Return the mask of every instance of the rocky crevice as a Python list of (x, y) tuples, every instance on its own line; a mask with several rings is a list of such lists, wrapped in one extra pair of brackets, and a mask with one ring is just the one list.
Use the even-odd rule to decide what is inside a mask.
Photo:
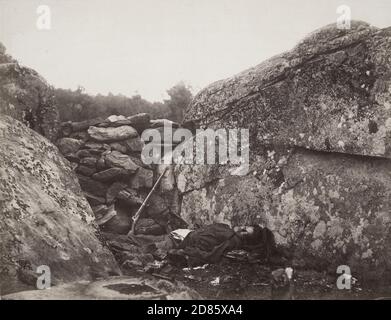
[[(81, 122), (66, 122), (61, 125), (61, 137), (56, 143), (62, 153), (69, 162), (74, 171), (77, 175), (84, 195), (91, 206), (96, 221), (103, 235), (103, 239), (109, 246), (123, 269), (142, 268), (154, 262), (155, 258), (160, 259), (163, 252), (159, 251), (154, 253), (145, 249), (138, 241), (129, 239), (126, 235), (130, 230), (133, 222), (132, 218), (139, 209), (164, 167), (163, 165), (145, 164), (141, 152), (149, 143), (153, 143), (156, 148), (161, 151), (160, 157), (164, 157), (166, 142), (164, 138), (166, 129), (165, 125), (169, 124), (175, 131), (180, 125), (165, 119), (152, 120), (149, 114), (144, 113), (128, 117), (114, 115), (104, 119), (99, 118)], [(156, 192), (152, 195), (135, 228), (135, 234), (151, 245), (156, 245), (165, 240), (168, 233), (177, 228), (186, 226), (179, 215), (180, 209), (180, 199), (175, 187), (175, 182), (168, 171), (163, 178)], [(154, 129), (162, 138), (160, 144), (155, 141), (145, 143), (140, 137), (142, 133)]]

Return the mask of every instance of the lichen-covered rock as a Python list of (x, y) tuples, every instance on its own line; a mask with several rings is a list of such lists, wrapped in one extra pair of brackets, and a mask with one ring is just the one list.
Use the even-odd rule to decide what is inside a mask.
[(2, 116), (0, 120), (0, 280), (2, 294), (29, 288), (34, 284), (25, 284), (20, 276), (25, 271), (35, 272), (38, 266), (45, 265), (51, 267), (52, 283), (83, 280), (89, 280), (96, 276), (104, 276), (119, 272), (114, 258), (108, 249), (101, 244), (97, 237), (98, 233), (90, 207), (83, 196), (75, 175), (66, 160), (62, 157), (57, 148), (48, 141), (18, 121), (7, 116)]
[[(216, 170), (199, 184), (192, 188), (188, 187), (181, 195), (181, 216), (194, 228), (214, 222), (228, 223), (233, 226), (257, 223), (265, 225), (272, 230), (278, 243), (290, 249), (294, 257), (294, 263), (302, 262), (308, 266), (335, 272), (337, 266), (344, 264), (350, 266), (355, 273), (366, 279), (390, 279), (389, 274), (391, 270), (391, 213), (391, 161), (387, 159), (361, 157), (336, 153), (319, 152), (304, 149), (270, 150), (263, 156), (258, 156), (251, 165), (249, 174), (243, 177), (228, 175), (228, 168), (221, 167), (220, 172)], [(189, 179), (184, 185), (191, 186), (201, 171), (188, 171), (184, 177), (178, 169), (176, 179)]]
[(248, 128), (250, 135), (250, 157), (249, 172), (244, 176), (232, 176), (229, 165), (175, 165), (175, 184), (180, 194), (181, 214), (193, 227), (218, 221), (234, 225), (262, 223), (273, 231), (279, 244), (286, 246), (293, 255), (295, 265), (306, 265), (335, 273), (337, 266), (345, 264), (362, 279), (391, 280), (391, 239), (390, 235), (391, 165), (390, 141), (391, 127), (391, 29), (378, 29), (361, 22), (352, 22), (352, 30), (340, 30), (331, 25), (315, 32), (306, 38), (291, 51), (271, 59), (232, 78), (214, 83), (196, 95), (186, 114), (186, 120), (213, 128)]
[(0, 49), (0, 114), (8, 115), (22, 122), (26, 125), (52, 141), (56, 140), (59, 129), (59, 114), (56, 105), (53, 90), (43, 78), (35, 71), (29, 68), (22, 66), (10, 56), (6, 54), (4, 46), (0, 45), (3, 49)]
[(352, 28), (348, 30), (340, 30), (333, 24), (314, 32), (297, 45), (293, 50), (274, 57), (229, 79), (216, 82), (197, 94), (185, 113), (185, 120), (213, 128), (249, 128), (252, 143), (272, 144), (303, 147), (314, 150), (338, 152), (361, 155), (391, 157), (391, 88), (391, 28), (381, 30), (362, 22), (352, 22)]

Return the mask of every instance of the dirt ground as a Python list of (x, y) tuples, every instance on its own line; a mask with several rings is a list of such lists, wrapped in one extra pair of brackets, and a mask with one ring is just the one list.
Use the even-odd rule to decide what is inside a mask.
[[(156, 275), (150, 275), (159, 279), (160, 276), (170, 278), (174, 281), (179, 281), (197, 292), (205, 299), (230, 299), (235, 300), (239, 299), (252, 300), (267, 300), (271, 299), (271, 294), (270, 277), (271, 271), (275, 270), (276, 266), (270, 267), (258, 262), (253, 263), (233, 261), (225, 257), (219, 264), (210, 265), (206, 265), (200, 268), (188, 269), (189, 268), (179, 269), (175, 268), (166, 273), (160, 272)], [(337, 277), (314, 271), (304, 270), (295, 270), (294, 291), (294, 299), (300, 300), (323, 299), (345, 299), (349, 300), (356, 299), (370, 299), (387, 298), (391, 299), (391, 287), (363, 288), (358, 281), (353, 285), (351, 290), (341, 290), (337, 289), (336, 284)], [(141, 273), (133, 270), (128, 270), (124, 272), (128, 275), (135, 275)]]

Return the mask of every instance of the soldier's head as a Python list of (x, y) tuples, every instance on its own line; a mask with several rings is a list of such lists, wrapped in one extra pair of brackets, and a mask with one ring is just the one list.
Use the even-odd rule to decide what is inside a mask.
[(271, 249), (275, 246), (275, 242), (273, 233), (267, 228), (262, 227), (259, 225), (252, 225), (250, 226), (240, 226), (234, 227), (234, 230), (241, 239), (244, 246), (254, 246), (263, 245)]

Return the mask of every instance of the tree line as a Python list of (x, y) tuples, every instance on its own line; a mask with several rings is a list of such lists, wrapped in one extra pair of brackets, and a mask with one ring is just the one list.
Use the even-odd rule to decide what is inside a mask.
[(60, 116), (61, 122), (70, 121), (81, 121), (101, 117), (107, 117), (111, 115), (119, 115), (130, 116), (139, 113), (149, 113), (153, 119), (164, 118), (181, 123), (183, 119), (184, 111), (193, 98), (192, 89), (181, 82), (167, 90), (169, 99), (159, 102), (150, 102), (138, 95), (133, 95), (131, 98), (121, 94), (115, 95), (111, 94), (105, 95), (98, 94), (94, 96), (87, 94), (83, 87), (79, 86), (76, 90), (64, 89), (54, 89), (55, 97)]

